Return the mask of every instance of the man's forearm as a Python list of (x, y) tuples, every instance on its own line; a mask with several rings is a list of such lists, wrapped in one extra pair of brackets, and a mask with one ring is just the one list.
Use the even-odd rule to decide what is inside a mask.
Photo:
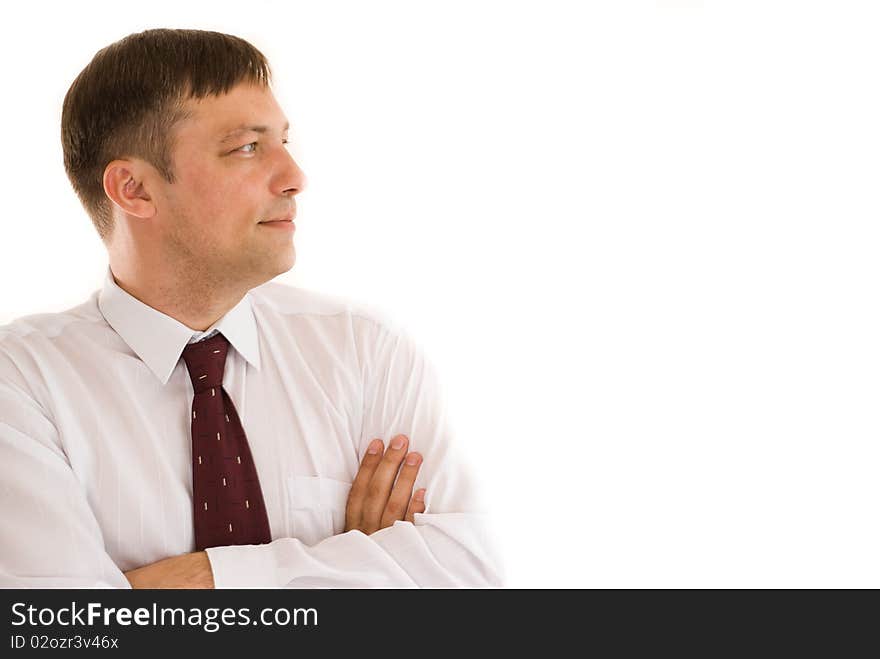
[(168, 558), (124, 573), (134, 589), (157, 589), (161, 588), (176, 589), (214, 589), (213, 575), (206, 551), (201, 551)]

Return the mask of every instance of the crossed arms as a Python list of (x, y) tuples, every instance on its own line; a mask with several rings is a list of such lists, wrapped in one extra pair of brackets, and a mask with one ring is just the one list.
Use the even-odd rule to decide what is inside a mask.
[[(405, 435), (396, 435), (386, 450), (381, 439), (375, 439), (370, 443), (351, 488), (346, 506), (345, 531), (357, 530), (367, 535), (381, 529), (391, 527), (397, 520), (414, 523), (414, 514), (425, 512), (424, 487), (413, 493), (412, 489), (423, 457), (417, 452), (407, 453), (408, 439)], [(204, 589), (214, 587), (213, 574), (207, 552), (201, 551), (167, 558), (123, 573), (134, 589), (169, 588)]]

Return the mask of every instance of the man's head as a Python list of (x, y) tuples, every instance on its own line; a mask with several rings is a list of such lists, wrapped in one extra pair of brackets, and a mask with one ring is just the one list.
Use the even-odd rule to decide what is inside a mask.
[(133, 34), (99, 51), (70, 87), (63, 104), (62, 139), (65, 167), (75, 190), (112, 256), (115, 251), (155, 267), (178, 267), (187, 274), (222, 280), (233, 278), (254, 286), (292, 268), (295, 258), (291, 230), (259, 222), (294, 215), (296, 194), (304, 187), (304, 175), (286, 150), (288, 122), (269, 88), (271, 72), (263, 54), (241, 38), (214, 32), (162, 29)]

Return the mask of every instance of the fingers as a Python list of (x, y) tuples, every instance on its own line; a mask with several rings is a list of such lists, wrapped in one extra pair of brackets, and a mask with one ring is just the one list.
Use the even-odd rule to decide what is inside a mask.
[(381, 517), (379, 528), (385, 528), (390, 526), (396, 521), (404, 519), (412, 496), (413, 488), (422, 460), (421, 455), (412, 451), (406, 457), (399, 473)]
[(414, 514), (425, 512), (425, 504), (424, 500), (426, 488), (422, 488), (416, 491), (416, 492), (410, 501), (405, 517), (405, 521), (414, 523)]
[(369, 484), (377, 467), (383, 458), (383, 441), (375, 438), (369, 445), (357, 474), (350, 490), (346, 506), (345, 531), (360, 527), (364, 503), (368, 490)]
[(345, 520), (345, 532), (356, 528), (366, 534), (391, 526), (396, 520), (414, 521), (414, 514), (425, 512), (424, 487), (413, 495), (412, 489), (422, 463), (422, 456), (416, 452), (407, 453), (409, 441), (405, 435), (396, 435), (391, 441), (387, 449), (383, 451), (384, 445), (381, 439), (374, 439), (369, 445), (351, 487), (346, 505)]
[(367, 488), (367, 492), (362, 511), (361, 528), (365, 533), (369, 534), (380, 528), (381, 519), (389, 499), (395, 479), (401, 464), (406, 454), (406, 449), (408, 445), (408, 438), (403, 435), (397, 435), (392, 439), (381, 460), (374, 470), (372, 477)]

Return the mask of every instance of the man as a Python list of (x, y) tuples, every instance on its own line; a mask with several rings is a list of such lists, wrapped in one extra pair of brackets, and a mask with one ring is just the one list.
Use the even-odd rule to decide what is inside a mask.
[(408, 336), (379, 314), (354, 304), (269, 281), (294, 267), (295, 199), (306, 179), (287, 150), (289, 123), (271, 92), (269, 64), (251, 44), (230, 35), (190, 30), (150, 30), (124, 38), (98, 52), (69, 88), (62, 112), (62, 141), (67, 174), (109, 253), (105, 285), (81, 305), (61, 313), (29, 316), (0, 328), (0, 469), (3, 484), (0, 583), (7, 587), (243, 587), (497, 586), (502, 584), (468, 470), (457, 456), (433, 368)]

